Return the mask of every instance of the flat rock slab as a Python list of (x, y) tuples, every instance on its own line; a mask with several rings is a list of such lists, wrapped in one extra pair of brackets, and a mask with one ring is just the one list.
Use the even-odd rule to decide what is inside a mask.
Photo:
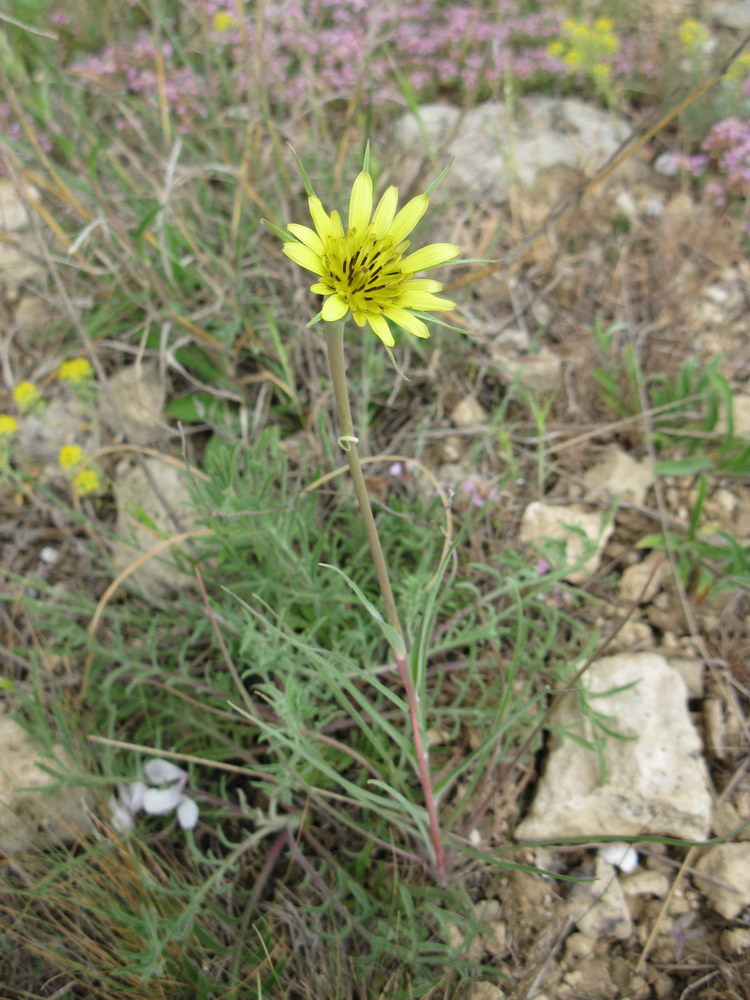
[(427, 104), (420, 107), (418, 117), (407, 113), (395, 126), (395, 145), (400, 154), (399, 175), (413, 181), (423, 165), (425, 138), (433, 150), (445, 150), (443, 160), (452, 159), (451, 168), (431, 197), (436, 204), (453, 194), (495, 205), (506, 201), (513, 182), (530, 187), (542, 170), (562, 167), (592, 171), (602, 165), (631, 133), (627, 123), (610, 112), (576, 98), (558, 98), (532, 94), (520, 99), (511, 112), (502, 102), (485, 102), (466, 112), (456, 106), (444, 103)]
[[(582, 680), (589, 709), (599, 714), (608, 730), (621, 734), (623, 739), (606, 736), (602, 730), (597, 731), (590, 717), (583, 716), (577, 694), (565, 696), (553, 717), (555, 732), (553, 746), (529, 816), (517, 827), (516, 838), (523, 840), (549, 839), (572, 836), (586, 836), (655, 834), (700, 841), (709, 834), (711, 806), (700, 739), (688, 713), (686, 684), (661, 654), (649, 653), (624, 653), (594, 661)], [(567, 735), (590, 741), (601, 740), (599, 754)]]
[(63, 841), (68, 843), (89, 832), (91, 826), (88, 811), (90, 797), (83, 788), (63, 787), (50, 791), (49, 786), (55, 784), (55, 779), (39, 765), (47, 762), (54, 769), (59, 769), (64, 758), (62, 749), (57, 744), (53, 749), (55, 757), (46, 761), (43, 749), (10, 717), (0, 715), (0, 852), (11, 854)]

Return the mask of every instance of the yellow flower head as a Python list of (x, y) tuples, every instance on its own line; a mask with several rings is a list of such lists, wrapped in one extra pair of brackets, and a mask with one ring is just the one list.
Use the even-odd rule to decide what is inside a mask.
[(77, 358), (64, 362), (60, 367), (58, 373), (60, 380), (69, 382), (76, 385), (86, 381), (93, 377), (93, 370), (89, 361), (84, 358)]
[(93, 468), (86, 468), (78, 471), (73, 478), (72, 483), (77, 495), (81, 496), (97, 492), (101, 486), (101, 481), (98, 473)]
[(60, 448), (58, 455), (58, 462), (62, 469), (66, 471), (70, 471), (80, 466), (86, 456), (83, 449), (76, 445), (67, 445)]
[(404, 257), (410, 243), (406, 239), (424, 215), (429, 203), (427, 194), (418, 195), (397, 212), (398, 192), (394, 185), (386, 189), (373, 213), (373, 184), (369, 173), (363, 169), (355, 180), (350, 196), (347, 229), (338, 212), (326, 213), (319, 198), (311, 194), (308, 203), (315, 229), (292, 223), (286, 227), (296, 239), (284, 243), (283, 250), (294, 262), (318, 276), (310, 291), (325, 297), (320, 316), (324, 321), (335, 322), (351, 314), (359, 328), (367, 323), (388, 348), (395, 343), (388, 321), (419, 338), (429, 338), (428, 326), (413, 312), (445, 311), (454, 309), (456, 303), (433, 294), (442, 290), (442, 284), (436, 280), (413, 277), (417, 272), (440, 265), (456, 257), (462, 250), (452, 244), (431, 244)]
[(18, 431), (18, 422), (13, 416), (6, 414), (0, 414), (0, 441), (5, 438), (14, 436)]
[(709, 38), (709, 33), (706, 27), (700, 22), (692, 18), (688, 18), (681, 23), (678, 33), (678, 38), (683, 49), (688, 52), (705, 47)]
[(38, 388), (33, 382), (27, 381), (22, 381), (17, 384), (13, 390), (13, 397), (19, 409), (22, 413), (31, 409), (38, 400), (40, 395)]
[(750, 75), (750, 52), (746, 52), (737, 57), (728, 70), (725, 77), (729, 80), (743, 80)]
[(578, 49), (569, 49), (564, 55), (562, 59), (565, 65), (572, 69), (577, 69), (583, 66), (584, 62), (583, 54)]
[(223, 33), (233, 28), (237, 27), (237, 20), (229, 11), (219, 11), (214, 15), (213, 22), (214, 30), (220, 33)]

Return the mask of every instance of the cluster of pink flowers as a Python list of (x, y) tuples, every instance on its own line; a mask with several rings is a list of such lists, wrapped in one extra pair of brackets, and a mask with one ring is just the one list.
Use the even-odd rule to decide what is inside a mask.
[(157, 107), (159, 98), (159, 61), (163, 66), (163, 87), (164, 97), (172, 113), (182, 126), (187, 127), (206, 116), (204, 97), (205, 84), (187, 66), (174, 66), (172, 46), (167, 41), (158, 45), (144, 32), (130, 46), (109, 45), (99, 52), (79, 60), (71, 66), (71, 72), (82, 78), (115, 87), (120, 92), (139, 95)]
[(703, 149), (707, 151), (715, 162), (721, 176), (720, 180), (710, 182), (705, 190), (717, 205), (724, 205), (732, 198), (747, 198), (750, 191), (750, 121), (732, 117), (720, 121), (712, 127), (703, 143)]
[[(546, 43), (558, 33), (563, 13), (551, 5), (543, 10), (525, 14), (521, 0), (502, 0), (492, 9), (464, 0), (437, 5), (431, 0), (383, 0), (377, 4), (359, 0), (276, 0), (265, 5), (261, 57), (269, 96), (275, 104), (293, 104), (318, 98), (350, 98), (356, 86), (363, 86), (369, 102), (403, 101), (397, 75), (422, 100), (448, 91), (464, 92), (501, 83), (509, 72), (517, 81), (560, 71), (556, 61), (548, 54)], [(158, 82), (155, 66), (157, 55), (164, 59), (164, 89), (171, 113), (188, 125), (208, 113), (200, 91), (213, 84), (210, 69), (174, 69), (171, 47), (144, 34), (129, 46), (109, 45), (102, 51), (77, 61), (71, 68), (77, 75), (156, 101)], [(198, 42), (191, 48), (197, 53), (210, 47), (227, 57), (240, 93), (242, 89), (247, 44), (256, 45), (255, 5), (246, 2), (244, 23), (239, 22), (233, 0), (182, 0), (182, 25)]]

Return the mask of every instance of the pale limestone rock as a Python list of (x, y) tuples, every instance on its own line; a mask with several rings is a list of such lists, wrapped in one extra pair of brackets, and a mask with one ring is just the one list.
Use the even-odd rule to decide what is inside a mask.
[(623, 890), (626, 896), (653, 896), (657, 898), (664, 898), (668, 893), (670, 886), (670, 881), (664, 873), (648, 869), (642, 869), (623, 878), (621, 882)]
[(25, 295), (19, 300), (14, 312), (14, 323), (23, 334), (30, 335), (38, 334), (49, 328), (51, 321), (50, 311), (46, 303), (37, 296)]
[(11, 304), (18, 301), (21, 285), (25, 282), (42, 279), (45, 273), (44, 267), (37, 261), (42, 253), (42, 248), (33, 233), (23, 233), (15, 238), (13, 244), (6, 244), (0, 241), (0, 288), (6, 301)]
[(606, 450), (601, 460), (583, 474), (583, 481), (593, 489), (614, 497), (621, 497), (640, 506), (644, 503), (647, 491), (654, 482), (653, 462), (648, 458), (641, 460), (635, 459), (617, 445), (611, 445)]
[(722, 26), (743, 32), (750, 31), (750, 2), (746, 0), (726, 0), (726, 2), (713, 3), (710, 10), (711, 17)]
[[(87, 797), (83, 790), (67, 787), (51, 792), (43, 792), (56, 781), (38, 765), (44, 761), (44, 752), (20, 726), (8, 716), (0, 716), (0, 851), (11, 854), (37, 846), (43, 847), (55, 842), (71, 842), (86, 833), (90, 827), (87, 806)], [(54, 768), (59, 768), (63, 757), (60, 746), (54, 746), (54, 759), (48, 762)]]
[(167, 427), (162, 415), (166, 390), (163, 380), (153, 368), (136, 364), (123, 368), (109, 379), (106, 390), (100, 397), (101, 415), (114, 430), (129, 442), (144, 444), (158, 440), (163, 437)]
[(450, 415), (450, 419), (455, 426), (460, 428), (471, 427), (485, 423), (487, 420), (487, 413), (478, 401), (474, 396), (468, 396), (462, 400), (455, 406)]
[[(733, 399), (733, 428), (735, 436), (750, 437), (750, 394), (737, 393)], [(724, 430), (726, 427), (726, 422), (722, 417), (719, 423), (718, 429)]]
[(734, 919), (746, 906), (750, 905), (750, 842), (722, 844), (710, 849), (697, 863), (696, 867), (698, 872), (711, 878), (702, 878), (696, 875), (696, 884), (715, 910), (728, 920)]
[[(112, 559), (115, 569), (119, 571), (129, 567), (161, 541), (190, 529), (196, 524), (198, 516), (185, 483), (187, 472), (161, 459), (146, 458), (141, 465), (131, 465), (127, 459), (117, 465), (114, 487), (117, 506), (116, 537), (112, 550)], [(135, 570), (129, 580), (151, 599), (161, 599), (168, 591), (195, 584), (194, 577), (178, 567), (171, 545), (144, 562)]]
[(594, 881), (579, 882), (574, 885), (569, 900), (569, 913), (579, 930), (589, 938), (613, 937), (621, 939), (627, 938), (632, 931), (632, 921), (625, 896), (614, 868), (598, 855), (595, 864)]
[(440, 103), (421, 105), (418, 117), (407, 113), (395, 124), (395, 149), (400, 156), (399, 173), (408, 183), (415, 179), (422, 164), (425, 135), (431, 148), (441, 149), (448, 139), (443, 158), (452, 160), (451, 169), (431, 197), (438, 202), (456, 195), (495, 205), (505, 201), (513, 183), (531, 187), (543, 171), (562, 166), (587, 171), (593, 171), (610, 157), (630, 133), (628, 123), (609, 112), (576, 98), (560, 98), (529, 94), (519, 100), (511, 113), (502, 102), (486, 102), (466, 111), (456, 106)]
[(628, 567), (623, 571), (618, 588), (618, 596), (621, 601), (630, 604), (636, 601), (641, 604), (646, 604), (653, 600), (660, 589), (665, 575), (669, 569), (669, 565), (662, 552), (653, 551), (642, 560)]
[(735, 928), (722, 932), (720, 939), (720, 946), (723, 953), (730, 956), (738, 956), (750, 951), (750, 929), (742, 928)]
[(492, 350), (493, 357), (499, 364), (499, 376), (505, 384), (517, 384), (539, 393), (550, 393), (559, 388), (562, 380), (562, 362), (559, 356), (544, 345), (532, 353), (509, 356), (506, 350)]
[(686, 685), (689, 699), (697, 700), (703, 698), (705, 693), (705, 667), (703, 661), (699, 659), (667, 655), (667, 661), (670, 666), (679, 673)]
[(0, 231), (7, 233), (20, 231), (28, 227), (30, 223), (30, 217), (28, 207), (28, 201), (39, 201), (39, 190), (32, 185), (17, 185), (12, 179), (4, 178), (0, 180)]
[(486, 981), (480, 981), (473, 984), (469, 996), (469, 1000), (504, 1000), (506, 994), (498, 987)]
[(566, 552), (565, 565), (572, 568), (564, 575), (571, 583), (583, 583), (595, 572), (599, 565), (601, 554), (613, 530), (612, 524), (604, 524), (602, 515), (579, 504), (555, 506), (536, 500), (528, 505), (523, 514), (520, 529), (520, 540), (531, 545), (543, 539), (548, 539), (566, 542)]
[[(566, 695), (561, 701), (552, 721), (556, 727), (554, 743), (529, 816), (516, 829), (518, 839), (543, 840), (566, 836), (633, 835), (645, 832), (698, 840), (706, 838), (710, 827), (711, 805), (700, 741), (687, 709), (687, 693), (684, 682), (660, 654), (651, 653), (622, 653), (595, 661), (581, 679), (584, 690), (596, 696), (590, 707), (605, 716), (607, 728), (624, 736), (624, 740), (602, 735), (603, 781), (596, 754), (561, 734), (566, 728), (590, 741), (597, 736), (589, 720), (581, 717), (577, 695)], [(625, 687), (611, 695), (604, 692)]]

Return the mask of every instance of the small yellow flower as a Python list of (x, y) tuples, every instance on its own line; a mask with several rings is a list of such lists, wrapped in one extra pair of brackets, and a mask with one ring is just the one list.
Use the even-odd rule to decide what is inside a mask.
[(213, 22), (214, 30), (220, 33), (223, 33), (233, 28), (237, 27), (237, 20), (229, 11), (219, 11), (214, 15)]
[(750, 76), (750, 52), (746, 52), (739, 56), (732, 64), (726, 74), (726, 79), (731, 80), (740, 80)]
[(31, 381), (22, 381), (17, 384), (13, 390), (13, 396), (20, 412), (24, 413), (30, 410), (38, 400), (40, 396), (37, 386)]
[(60, 448), (58, 455), (58, 462), (62, 469), (66, 471), (71, 471), (80, 466), (86, 456), (83, 449), (76, 445), (67, 445)]
[(78, 471), (73, 478), (72, 483), (77, 495), (82, 496), (97, 492), (101, 486), (101, 481), (98, 473), (93, 468), (85, 468)]
[(593, 79), (597, 84), (602, 85), (608, 84), (611, 79), (611, 67), (608, 65), (603, 63), (599, 63), (591, 68), (591, 75)]
[(601, 34), (612, 33), (614, 26), (612, 20), (606, 17), (599, 17), (594, 23), (595, 29)]
[(571, 69), (578, 69), (582, 67), (584, 61), (582, 53), (576, 49), (569, 49), (562, 58), (563, 63)]
[(0, 441), (4, 438), (14, 436), (18, 431), (18, 422), (13, 416), (6, 414), (0, 414)]
[(561, 40), (557, 39), (548, 44), (547, 51), (550, 55), (557, 58), (561, 56), (565, 50), (564, 44)]
[(356, 179), (351, 190), (346, 230), (338, 211), (327, 213), (316, 195), (309, 196), (308, 203), (315, 229), (293, 223), (286, 226), (296, 239), (284, 243), (283, 250), (295, 263), (318, 276), (318, 280), (310, 287), (311, 292), (325, 297), (320, 316), (326, 323), (341, 320), (351, 314), (356, 324), (363, 328), (366, 322), (388, 348), (396, 343), (388, 321), (419, 338), (429, 338), (429, 329), (414, 312), (448, 311), (455, 308), (455, 303), (433, 294), (442, 290), (442, 283), (432, 279), (413, 277), (417, 272), (446, 263), (462, 251), (453, 244), (431, 244), (404, 257), (410, 244), (406, 239), (426, 212), (429, 202), (428, 194), (417, 195), (397, 213), (398, 191), (394, 185), (386, 189), (373, 213), (373, 184), (369, 173), (363, 169)]
[(76, 385), (86, 381), (93, 377), (93, 370), (89, 361), (85, 358), (77, 358), (64, 362), (60, 367), (58, 373), (60, 380), (69, 382)]
[(678, 32), (678, 36), (681, 46), (687, 53), (704, 47), (708, 41), (709, 37), (709, 33), (706, 27), (700, 22), (692, 18), (688, 18), (681, 23)]

